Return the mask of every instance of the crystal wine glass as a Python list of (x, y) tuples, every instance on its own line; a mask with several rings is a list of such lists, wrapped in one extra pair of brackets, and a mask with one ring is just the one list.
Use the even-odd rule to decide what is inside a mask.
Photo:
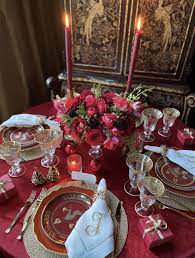
[(140, 200), (142, 200), (135, 204), (135, 210), (137, 214), (143, 217), (149, 216), (153, 213), (153, 209), (152, 205), (153, 205), (157, 198), (163, 195), (165, 190), (164, 184), (158, 179), (154, 177), (148, 176), (139, 181), (138, 183), (138, 187), (140, 192)]
[(176, 118), (180, 116), (180, 112), (177, 109), (173, 108), (164, 108), (163, 111), (163, 121), (164, 127), (159, 129), (158, 132), (161, 136), (166, 137), (172, 136), (171, 135), (170, 127), (172, 127), (176, 119)]
[(63, 137), (63, 133), (61, 130), (60, 132), (56, 130), (48, 129), (44, 129), (46, 130), (38, 131), (35, 135), (35, 141), (40, 144), (40, 147), (44, 156), (41, 161), (42, 166), (46, 167), (55, 166), (59, 163), (59, 157), (55, 155), (54, 156), (57, 147), (59, 147), (62, 141)]
[(11, 167), (8, 172), (9, 176), (12, 177), (18, 177), (22, 176), (25, 172), (25, 167), (20, 165), (21, 159), (20, 155), (21, 147), (20, 143), (14, 142), (5, 142), (0, 145), (0, 154)]
[(153, 134), (151, 133), (155, 130), (158, 120), (163, 116), (162, 112), (157, 109), (153, 108), (145, 108), (142, 113), (144, 122), (144, 132), (140, 133), (140, 135), (139, 136), (142, 141), (147, 142), (151, 142), (155, 140), (155, 138)]
[(125, 192), (129, 194), (129, 195), (138, 196), (139, 196), (139, 191), (137, 187), (137, 184), (140, 179), (144, 178), (145, 174), (151, 170), (153, 166), (153, 161), (147, 156), (143, 154), (138, 153), (134, 153), (134, 154), (128, 156), (126, 160), (126, 163), (129, 169), (129, 179), (125, 184), (124, 186)]

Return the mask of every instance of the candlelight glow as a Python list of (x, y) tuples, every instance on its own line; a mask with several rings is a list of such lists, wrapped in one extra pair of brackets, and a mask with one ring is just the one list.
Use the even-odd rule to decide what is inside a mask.
[(69, 19), (68, 14), (65, 14), (65, 26), (67, 27), (71, 26), (69, 24)]
[(141, 22), (141, 18), (139, 16), (137, 24), (137, 31), (140, 32), (141, 30), (141, 26), (142, 26)]
[(77, 163), (74, 161), (72, 161), (72, 165), (75, 165)]

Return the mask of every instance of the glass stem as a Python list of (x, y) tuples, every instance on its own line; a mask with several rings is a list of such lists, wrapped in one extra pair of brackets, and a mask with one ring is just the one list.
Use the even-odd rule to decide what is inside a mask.
[(169, 131), (169, 126), (167, 124), (163, 127), (163, 131), (166, 133), (170, 132)]
[(11, 170), (16, 174), (19, 172), (21, 168), (20, 167), (20, 161), (19, 161), (17, 162), (16, 162), (12, 165)]

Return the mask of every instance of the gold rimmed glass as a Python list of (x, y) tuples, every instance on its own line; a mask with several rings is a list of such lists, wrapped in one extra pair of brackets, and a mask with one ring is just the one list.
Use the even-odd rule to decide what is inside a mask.
[(55, 166), (59, 163), (59, 157), (55, 155), (54, 156), (57, 147), (59, 147), (62, 141), (63, 137), (63, 133), (64, 132), (55, 130), (49, 129), (45, 129), (41, 131), (38, 131), (35, 135), (35, 140), (38, 144), (39, 143), (41, 149), (44, 156), (41, 161), (42, 166), (46, 167)]
[(153, 134), (151, 133), (155, 130), (156, 126), (157, 123), (159, 119), (161, 119), (163, 115), (162, 112), (157, 109), (153, 108), (147, 108), (143, 110), (142, 114), (144, 122), (144, 132), (140, 133), (140, 135), (139, 136), (142, 141), (147, 142), (151, 142), (155, 140), (155, 138)]
[(25, 167), (20, 165), (21, 160), (20, 153), (21, 149), (21, 145), (19, 143), (15, 142), (5, 142), (0, 145), (0, 154), (11, 167), (8, 172), (9, 176), (12, 177), (18, 177), (22, 176), (25, 172)]
[(171, 135), (170, 127), (172, 127), (175, 122), (175, 120), (180, 116), (180, 112), (177, 109), (173, 108), (164, 108), (162, 112), (163, 112), (163, 121), (164, 127), (159, 129), (158, 132), (161, 136), (166, 137), (172, 136)]
[(143, 217), (149, 216), (153, 213), (153, 209), (152, 205), (153, 205), (157, 198), (163, 195), (165, 190), (164, 184), (158, 179), (154, 177), (148, 176), (139, 181), (138, 184), (138, 188), (140, 192), (140, 200), (142, 200), (135, 204), (135, 210), (137, 214)]
[(153, 165), (153, 161), (147, 156), (143, 154), (137, 153), (133, 153), (135, 154), (129, 155), (126, 159), (126, 163), (129, 169), (129, 181), (126, 182), (124, 186), (124, 191), (130, 195), (137, 196), (139, 196), (139, 191), (137, 185), (139, 180), (141, 180), (146, 174), (148, 172), (152, 169)]

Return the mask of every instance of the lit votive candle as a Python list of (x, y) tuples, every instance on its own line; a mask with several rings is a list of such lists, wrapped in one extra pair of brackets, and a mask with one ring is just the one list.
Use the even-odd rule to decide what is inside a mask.
[(73, 155), (68, 156), (67, 161), (68, 171), (70, 174), (74, 171), (81, 172), (82, 170), (82, 159), (80, 155), (76, 154), (71, 154)]

